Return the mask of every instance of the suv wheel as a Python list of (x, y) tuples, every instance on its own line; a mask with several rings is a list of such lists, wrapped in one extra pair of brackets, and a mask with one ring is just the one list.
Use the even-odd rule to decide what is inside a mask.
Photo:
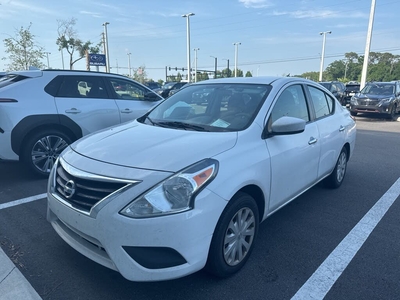
[(397, 114), (396, 116), (397, 110), (396, 104), (394, 104), (391, 110), (389, 117), (389, 119), (396, 121), (397, 119)]
[(58, 130), (42, 130), (28, 138), (23, 145), (22, 158), (25, 163), (31, 171), (42, 176), (48, 176), (55, 162), (59, 155), (72, 141), (70, 137)]

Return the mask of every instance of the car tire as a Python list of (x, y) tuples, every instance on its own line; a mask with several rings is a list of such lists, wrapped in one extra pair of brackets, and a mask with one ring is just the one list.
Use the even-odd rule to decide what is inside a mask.
[(397, 121), (397, 108), (396, 104), (394, 104), (391, 110), (389, 117), (390, 120)]
[(58, 130), (50, 130), (43, 130), (36, 133), (31, 136), (24, 142), (21, 155), (23, 161), (29, 170), (40, 176), (48, 176), (55, 162), (59, 155), (72, 141), (70, 137), (64, 133)]
[(254, 242), (258, 232), (259, 222), (259, 214), (257, 205), (253, 197), (245, 193), (239, 192), (232, 198), (223, 212), (219, 220), (214, 232), (210, 247), (206, 268), (208, 272), (218, 277), (228, 277), (241, 269), (249, 257), (254, 247)]
[(358, 113), (356, 112), (350, 111), (351, 116), (357, 116)]
[(340, 153), (334, 169), (332, 173), (325, 179), (325, 185), (330, 188), (336, 188), (340, 187), (344, 179), (346, 172), (347, 168), (348, 156), (348, 152), (346, 148), (343, 148)]

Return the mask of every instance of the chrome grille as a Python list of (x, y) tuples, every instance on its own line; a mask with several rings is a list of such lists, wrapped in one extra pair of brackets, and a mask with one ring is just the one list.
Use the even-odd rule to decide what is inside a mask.
[(370, 100), (366, 101), (360, 101), (360, 105), (369, 106), (374, 106), (378, 104), (379, 102), (379, 100)]
[(70, 174), (59, 164), (57, 168), (55, 191), (61, 198), (72, 206), (82, 211), (89, 212), (94, 205), (114, 192), (127, 185), (127, 182), (113, 182), (83, 179)]

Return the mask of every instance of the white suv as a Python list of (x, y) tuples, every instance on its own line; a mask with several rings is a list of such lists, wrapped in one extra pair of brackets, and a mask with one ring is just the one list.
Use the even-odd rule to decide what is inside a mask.
[(22, 160), (30, 169), (39, 174), (47, 176), (59, 154), (71, 143), (85, 135), (110, 126), (132, 120), (142, 115), (164, 99), (146, 87), (122, 75), (98, 72), (59, 70), (28, 70), (8, 73), (0, 79), (0, 160)]

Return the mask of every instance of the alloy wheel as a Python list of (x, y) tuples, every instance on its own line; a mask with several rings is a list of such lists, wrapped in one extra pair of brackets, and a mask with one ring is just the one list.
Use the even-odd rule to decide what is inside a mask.
[(32, 149), (31, 154), (32, 163), (40, 172), (49, 173), (59, 155), (68, 145), (68, 144), (64, 139), (59, 136), (52, 135), (48, 135), (41, 138), (35, 143)]

